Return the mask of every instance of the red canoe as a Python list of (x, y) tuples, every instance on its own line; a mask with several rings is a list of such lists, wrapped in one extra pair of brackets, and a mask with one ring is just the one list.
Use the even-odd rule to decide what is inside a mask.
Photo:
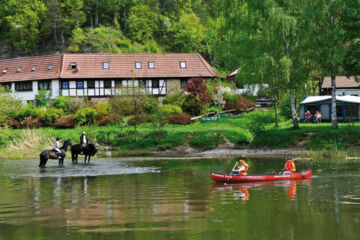
[(240, 175), (229, 175), (225, 174), (211, 173), (211, 178), (216, 182), (241, 182), (262, 181), (267, 181), (286, 180), (290, 180), (301, 179), (310, 178), (312, 174), (312, 170), (305, 170), (307, 171), (296, 172), (298, 173), (284, 174), (280, 174), (258, 175), (248, 175), (244, 176)]

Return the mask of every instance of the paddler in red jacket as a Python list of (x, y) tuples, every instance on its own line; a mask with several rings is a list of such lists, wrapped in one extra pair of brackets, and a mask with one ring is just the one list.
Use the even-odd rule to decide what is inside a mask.
[(243, 175), (247, 175), (248, 167), (248, 166), (244, 160), (239, 160), (240, 165), (236, 165), (238, 166), (238, 169), (235, 170), (239, 173), (237, 174)]
[(289, 158), (286, 158), (285, 161), (286, 161), (285, 166), (283, 170), (284, 172), (282, 173), (286, 174), (295, 173), (296, 171), (296, 167), (294, 161)]

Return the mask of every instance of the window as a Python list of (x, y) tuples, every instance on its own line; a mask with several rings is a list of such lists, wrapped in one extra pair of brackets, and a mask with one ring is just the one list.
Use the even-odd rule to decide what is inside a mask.
[(17, 73), (21, 72), (22, 68), (22, 66), (19, 66), (17, 70)]
[(343, 117), (344, 113), (344, 106), (342, 105), (338, 105), (337, 103), (336, 108), (336, 112), (338, 117)]
[(105, 80), (104, 83), (104, 88), (111, 88), (111, 80)]
[(351, 104), (353, 105), (346, 105), (346, 118), (349, 119), (356, 119), (357, 113), (357, 105), (355, 104)]
[(121, 88), (122, 86), (122, 80), (116, 80), (115, 83), (115, 88)]
[(109, 69), (109, 62), (103, 62), (103, 69)]
[(2, 86), (6, 89), (4, 90), (11, 90), (11, 83), (2, 83), (1, 86)]
[(87, 83), (87, 88), (90, 89), (94, 89), (95, 87), (95, 81), (93, 80), (88, 80)]
[(2, 74), (6, 74), (8, 70), (8, 67), (6, 67), (2, 72)]
[(69, 89), (69, 82), (67, 81), (65, 81), (61, 83), (61, 89)]
[(48, 70), (52, 70), (53, 64), (49, 64), (48, 66)]
[(159, 80), (152, 80), (152, 88), (159, 88)]
[(137, 69), (141, 69), (142, 67), (142, 62), (135, 62), (135, 68)]
[(77, 63), (75, 62), (71, 62), (70, 65), (70, 70), (77, 70)]
[(186, 66), (186, 61), (180, 61), (180, 68), (184, 69), (188, 66)]
[(139, 80), (139, 87), (141, 88), (145, 88), (146, 86), (146, 80)]
[(31, 70), (33, 73), (35, 71), (37, 66), (35, 65), (34, 65)]
[(84, 89), (84, 81), (77, 81), (76, 84), (77, 89)]
[(38, 89), (41, 90), (41, 89), (50, 90), (51, 88), (51, 81), (39, 81), (38, 84)]
[(155, 62), (151, 61), (149, 62), (148, 63), (148, 68), (151, 69), (155, 69)]
[(32, 81), (27, 81), (29, 82), (16, 82), (15, 85), (15, 90), (18, 91), (32, 91)]
[(182, 89), (183, 88), (184, 88), (187, 83), (187, 80), (182, 79), (180, 83)]

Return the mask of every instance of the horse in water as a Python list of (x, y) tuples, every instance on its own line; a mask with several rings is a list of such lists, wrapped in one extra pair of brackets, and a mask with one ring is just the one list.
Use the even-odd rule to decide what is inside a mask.
[(97, 149), (94, 143), (88, 143), (82, 150), (82, 148), (81, 144), (75, 144), (71, 146), (72, 162), (74, 163), (78, 163), (78, 155), (85, 155), (85, 156), (84, 162), (85, 164), (87, 159), (89, 164), (91, 156), (93, 156), (97, 153)]
[(71, 140), (69, 139), (67, 140), (65, 140), (62, 147), (60, 147), (61, 153), (59, 158), (57, 152), (54, 150), (44, 150), (44, 151), (40, 153), (40, 162), (39, 167), (45, 167), (46, 163), (47, 163), (48, 159), (59, 159), (59, 165), (59, 166), (63, 166), (64, 158), (65, 158), (67, 149), (70, 144), (71, 147)]

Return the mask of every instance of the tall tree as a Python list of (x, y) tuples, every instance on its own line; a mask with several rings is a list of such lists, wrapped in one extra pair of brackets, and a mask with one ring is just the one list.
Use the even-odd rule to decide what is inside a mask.
[[(321, 67), (322, 72), (331, 76), (332, 98), (332, 111), (331, 115), (333, 128), (338, 128), (336, 105), (336, 74), (343, 72), (344, 66), (344, 62), (346, 62), (346, 53), (348, 53), (350, 48), (352, 47), (349, 40), (349, 32), (345, 31), (344, 28), (349, 22), (344, 21), (349, 18), (351, 22), (353, 18), (349, 17), (352, 12), (350, 8), (354, 6), (354, 0), (325, 0), (321, 1), (310, 1), (307, 5), (306, 10), (309, 23), (308, 27), (310, 39), (307, 51), (311, 51), (315, 54), (315, 59)], [(350, 75), (354, 74), (354, 72), (347, 74)], [(359, 1), (357, 1), (357, 5), (359, 5)]]
[(4, 0), (0, 6), (0, 10), (3, 14), (3, 27), (5, 30), (4, 34), (4, 38), (13, 49), (17, 52), (23, 52), (27, 54), (35, 53), (39, 44), (41, 40), (41, 36), (40, 31), (45, 18), (46, 7), (42, 0)]

